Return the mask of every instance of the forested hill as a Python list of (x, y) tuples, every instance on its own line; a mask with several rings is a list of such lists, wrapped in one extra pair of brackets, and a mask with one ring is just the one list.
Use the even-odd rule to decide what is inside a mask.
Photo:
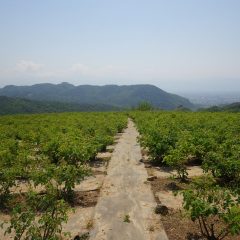
[(146, 101), (152, 104), (155, 108), (168, 109), (174, 109), (181, 105), (188, 108), (192, 108), (195, 106), (187, 99), (177, 95), (168, 93), (153, 85), (131, 85), (121, 86), (113, 85), (97, 86), (85, 85), (75, 86), (68, 83), (62, 83), (60, 84), (38, 84), (30, 86), (18, 86), (10, 85), (0, 89), (0, 95), (3, 96), (23, 98), (34, 100), (43, 101), (72, 102), (80, 104), (84, 104), (97, 105), (95, 104), (112, 105), (118, 107), (125, 107), (123, 108), (133, 107), (139, 104), (139, 102)]
[(117, 108), (110, 105), (98, 104), (92, 105), (88, 104), (66, 103), (58, 102), (44, 101), (40, 101), (25, 99), (17, 98), (13, 98), (2, 96), (0, 96), (0, 115), (8, 114), (37, 113), (43, 113), (60, 112), (64, 112), (95, 111), (114, 111), (121, 110)]
[(214, 106), (208, 108), (200, 109), (199, 110), (199, 111), (214, 112), (240, 112), (240, 102), (234, 102), (236, 103), (226, 104), (228, 105)]

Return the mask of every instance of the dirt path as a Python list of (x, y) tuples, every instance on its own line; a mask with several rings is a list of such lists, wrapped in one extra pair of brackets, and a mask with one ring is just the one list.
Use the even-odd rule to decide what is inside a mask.
[(129, 121), (128, 127), (123, 134), (116, 146), (109, 164), (106, 177), (103, 184), (98, 202), (95, 209), (94, 220), (94, 227), (90, 233), (90, 240), (138, 240), (168, 240), (160, 222), (160, 217), (153, 212), (156, 205), (150, 185), (146, 182), (148, 175), (143, 163), (139, 161), (142, 158), (139, 144), (137, 142), (138, 133), (132, 121)]

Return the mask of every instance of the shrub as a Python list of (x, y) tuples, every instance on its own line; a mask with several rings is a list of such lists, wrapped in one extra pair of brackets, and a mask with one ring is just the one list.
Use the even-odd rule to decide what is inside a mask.
[(227, 235), (235, 235), (240, 234), (240, 197), (237, 193), (221, 187), (217, 186), (214, 180), (208, 177), (203, 177), (198, 180), (194, 182), (193, 187), (189, 190), (183, 190), (184, 203), (184, 207), (189, 213), (193, 221), (197, 221), (198, 223), (203, 237), (207, 238), (209, 240), (220, 240), (224, 239)]

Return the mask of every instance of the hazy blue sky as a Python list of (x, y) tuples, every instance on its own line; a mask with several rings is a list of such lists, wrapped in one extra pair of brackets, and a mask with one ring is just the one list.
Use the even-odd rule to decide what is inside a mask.
[(149, 83), (154, 84), (168, 91), (178, 92), (191, 91), (225, 91), (240, 90), (240, 0), (82, 0), (0, 0), (0, 86), (11, 84), (19, 85), (46, 82), (58, 83), (66, 80), (76, 85), (85, 84), (126, 84)]

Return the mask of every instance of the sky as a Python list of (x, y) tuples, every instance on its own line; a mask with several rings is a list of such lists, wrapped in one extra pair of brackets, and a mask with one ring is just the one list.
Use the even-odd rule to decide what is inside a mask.
[(28, 85), (47, 82), (54, 83), (69, 82), (75, 85), (88, 84), (100, 85), (111, 84), (123, 85), (128, 84), (153, 84), (167, 91), (174, 92), (196, 92), (210, 91), (223, 92), (240, 91), (240, 0), (234, 0), (49, 0), (0, 0), (0, 87), (11, 84), (18, 85)]

